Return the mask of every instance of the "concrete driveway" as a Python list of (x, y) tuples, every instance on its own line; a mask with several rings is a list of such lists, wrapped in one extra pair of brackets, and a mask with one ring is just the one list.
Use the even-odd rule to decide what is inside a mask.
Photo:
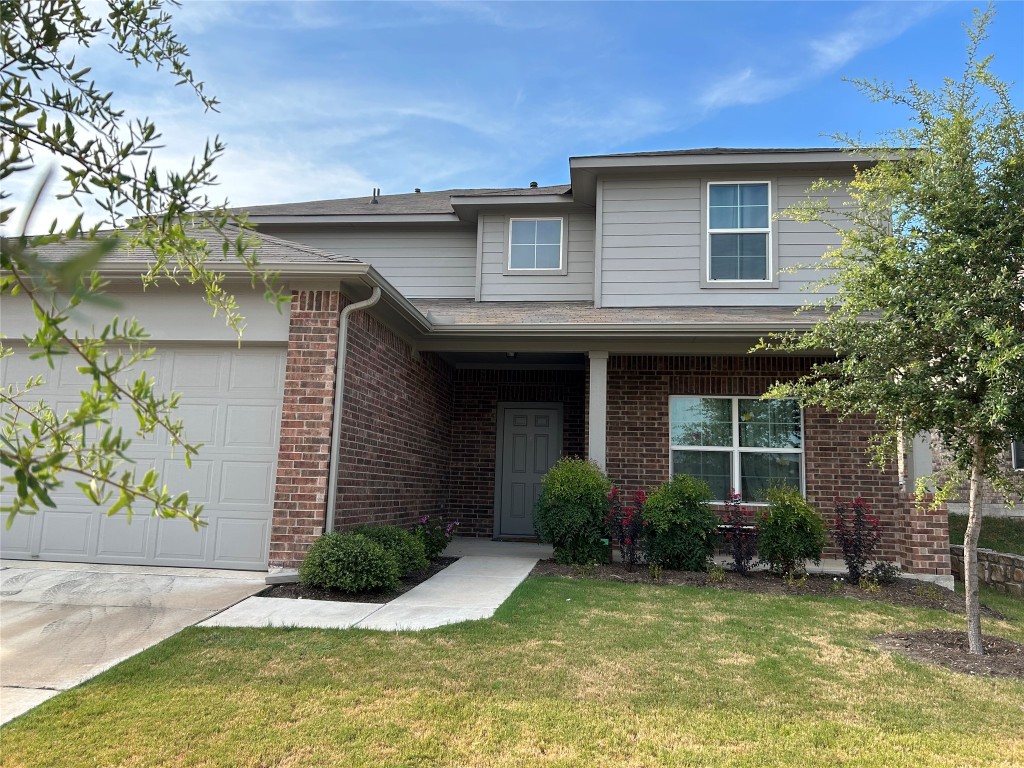
[(6, 722), (53, 696), (84, 681), (172, 635), (231, 606), (265, 587), (263, 573), (198, 569), (41, 563), (2, 561), (0, 569), (0, 723)]

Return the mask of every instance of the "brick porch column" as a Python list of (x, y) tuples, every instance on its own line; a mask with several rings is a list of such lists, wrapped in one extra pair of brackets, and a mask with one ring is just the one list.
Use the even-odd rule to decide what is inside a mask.
[(297, 290), (292, 293), (285, 378), (269, 557), (270, 567), (295, 567), (300, 563), (308, 547), (322, 532), (324, 527), (329, 470), (335, 372), (340, 315), (342, 306), (341, 295), (337, 290)]
[(902, 549), (901, 555), (903, 569), (910, 574), (921, 574), (945, 577), (951, 576), (951, 564), (948, 531), (948, 514), (944, 504), (937, 509), (930, 508), (931, 498), (926, 498), (920, 502), (916, 501), (913, 494), (901, 493), (900, 498), (903, 504)]

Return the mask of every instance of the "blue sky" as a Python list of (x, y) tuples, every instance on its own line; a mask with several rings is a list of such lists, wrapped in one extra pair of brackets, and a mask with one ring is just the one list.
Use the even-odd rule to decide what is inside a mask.
[[(903, 124), (907, 116), (895, 107), (872, 104), (842, 77), (877, 77), (903, 84), (911, 78), (930, 88), (961, 72), (965, 39), (961, 24), (969, 19), (973, 4), (953, 2), (814, 2), (502, 3), (202, 2), (187, 0), (175, 14), (179, 35), (191, 48), (193, 69), (222, 103), (220, 114), (207, 114), (166, 74), (135, 70), (92, 48), (97, 79), (113, 91), (128, 113), (151, 115), (165, 136), (164, 165), (178, 165), (201, 150), (204, 137), (218, 133), (230, 147), (219, 165), (220, 185), (213, 194), (238, 205), (366, 195), (375, 186), (388, 193), (470, 186), (515, 186), (566, 183), (568, 156), (709, 146), (829, 146), (833, 131), (859, 132), (866, 138)], [(1001, 2), (985, 51), (996, 54), (995, 71), (1006, 80), (1024, 78), (1024, 2)]]

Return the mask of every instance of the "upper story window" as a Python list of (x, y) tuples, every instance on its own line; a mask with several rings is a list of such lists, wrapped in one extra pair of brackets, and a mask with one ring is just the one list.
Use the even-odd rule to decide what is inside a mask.
[(707, 272), (710, 281), (771, 281), (771, 241), (770, 182), (721, 183), (713, 182), (708, 184), (708, 238), (707, 249), (708, 259)]
[(716, 500), (724, 501), (732, 487), (748, 502), (763, 502), (765, 492), (777, 484), (802, 489), (803, 423), (801, 410), (796, 400), (763, 400), (759, 398), (674, 396), (669, 399), (671, 474), (684, 473), (707, 481)]
[(512, 271), (521, 270), (545, 270), (558, 271), (563, 269), (563, 222), (561, 218), (540, 218), (526, 219), (512, 218), (510, 222), (508, 269)]
[(1011, 444), (1011, 464), (1013, 469), (1019, 471), (1024, 471), (1024, 439), (1014, 439)]

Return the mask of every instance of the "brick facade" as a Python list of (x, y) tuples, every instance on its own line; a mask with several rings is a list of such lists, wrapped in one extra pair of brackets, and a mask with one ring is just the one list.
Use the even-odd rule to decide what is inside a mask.
[(449, 516), (460, 521), (459, 535), (489, 537), (493, 535), (497, 428), (497, 406), (499, 402), (560, 402), (564, 408), (562, 455), (585, 456), (584, 427), (585, 415), (584, 372), (573, 370), (474, 370), (456, 370), (454, 380), (452, 471)]
[(344, 529), (365, 523), (391, 523), (409, 527), (423, 515), (447, 515), (452, 445), (452, 368), (435, 353), (415, 354), (407, 342), (364, 310), (350, 316), (338, 479), (337, 527)]
[(334, 380), (341, 299), (340, 292), (326, 291), (293, 291), (291, 302), (279, 449), (275, 487), (269, 558), (270, 566), (290, 567), (298, 564), (309, 546), (322, 532), (326, 505), (333, 410)]
[[(796, 378), (809, 370), (815, 359), (804, 357), (735, 356), (612, 356), (609, 361), (608, 385), (607, 472), (628, 494), (639, 487), (648, 491), (670, 478), (668, 397), (675, 395), (759, 396), (777, 381)], [(896, 466), (879, 468), (871, 464), (865, 450), (875, 429), (871, 417), (855, 417), (843, 421), (821, 409), (808, 407), (804, 414), (804, 464), (807, 498), (828, 521), (835, 496), (864, 498), (872, 507), (886, 533), (879, 551), (880, 558), (903, 562), (909, 572), (948, 574), (948, 552), (943, 564), (942, 551), (948, 547), (944, 512), (934, 513), (918, 509), (902, 496)], [(830, 547), (824, 557), (839, 557), (838, 551)]]

